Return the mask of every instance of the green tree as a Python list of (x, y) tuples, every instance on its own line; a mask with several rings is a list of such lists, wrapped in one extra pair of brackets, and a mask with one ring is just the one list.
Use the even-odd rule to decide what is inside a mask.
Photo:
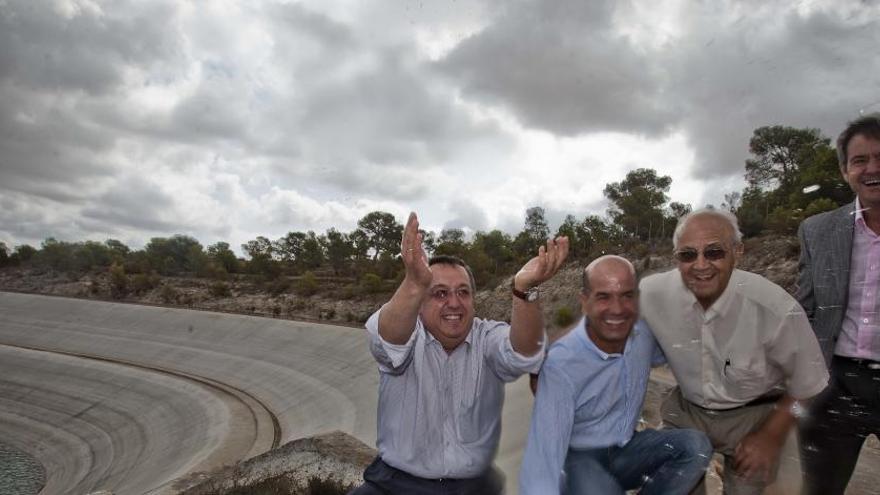
[(302, 253), (297, 261), (299, 265), (307, 269), (319, 268), (324, 263), (325, 257), (322, 240), (312, 231), (308, 231), (306, 238), (302, 246)]
[(0, 268), (9, 264), (9, 253), (8, 248), (4, 242), (0, 242)]
[(211, 260), (228, 273), (237, 273), (239, 270), (239, 263), (235, 253), (231, 250), (230, 245), (226, 242), (220, 241), (207, 247), (207, 255)]
[(275, 257), (288, 264), (293, 264), (302, 257), (303, 245), (307, 238), (307, 234), (303, 232), (289, 232), (285, 236), (273, 242), (272, 247)]
[(612, 202), (612, 206), (608, 209), (609, 217), (625, 231), (643, 240), (660, 237), (665, 217), (663, 208), (668, 200), (667, 193), (673, 180), (668, 176), (658, 176), (655, 170), (646, 168), (639, 168), (628, 173), (623, 181), (609, 184), (604, 189), (604, 195)]
[(201, 244), (195, 239), (189, 236), (177, 234), (169, 238), (156, 237), (151, 239), (144, 249), (152, 269), (164, 275), (174, 275), (189, 271), (194, 272), (196, 267), (193, 266), (192, 248), (202, 250)]
[(436, 246), (434, 250), (434, 255), (450, 255), (464, 258), (468, 247), (465, 238), (465, 232), (461, 229), (452, 228), (442, 230), (437, 240)]
[(743, 232), (747, 236), (755, 235), (767, 229), (783, 233), (792, 232), (804, 215), (805, 208), (819, 197), (829, 198), (836, 204), (841, 205), (851, 200), (852, 195), (845, 183), (841, 180), (834, 148), (830, 144), (830, 140), (822, 135), (818, 129), (805, 128), (801, 129), (779, 125), (756, 128), (748, 148), (753, 157), (746, 160), (746, 179), (748, 184), (742, 195), (742, 202), (736, 210)]
[(581, 239), (581, 231), (578, 220), (572, 214), (567, 214), (565, 218), (557, 230), (555, 237), (563, 236), (568, 237), (570, 248), (569, 256), (573, 259), (581, 259), (588, 255), (589, 251), (589, 246), (585, 239)]
[(819, 130), (809, 128), (801, 129), (777, 125), (757, 128), (749, 142), (749, 150), (753, 157), (746, 160), (746, 180), (750, 186), (763, 190), (782, 190), (784, 195), (791, 193), (798, 184), (798, 176), (804, 166), (823, 148), (829, 148), (830, 140), (822, 136)]
[(512, 246), (512, 239), (508, 234), (496, 229), (487, 233), (481, 232), (475, 233), (474, 238), (471, 244), (471, 250), (485, 253), (491, 264), (491, 272), (493, 276), (499, 275), (504, 271), (507, 266), (511, 264), (514, 258)]
[(354, 247), (347, 235), (338, 231), (334, 228), (329, 228), (323, 238), (323, 246), (327, 259), (335, 274), (340, 275), (345, 271), (354, 253)]
[(10, 258), (15, 264), (26, 263), (33, 259), (38, 252), (36, 248), (27, 244), (22, 244), (24, 245), (19, 245), (14, 248), (13, 253)]
[(242, 245), (242, 249), (250, 258), (247, 263), (247, 269), (250, 273), (262, 276), (272, 280), (280, 274), (280, 267), (277, 261), (273, 258), (274, 250), (273, 243), (268, 239), (262, 236), (258, 236), (257, 238)]
[(375, 211), (369, 213), (358, 221), (358, 229), (366, 237), (368, 246), (373, 250), (373, 260), (378, 259), (381, 254), (385, 253), (393, 256), (398, 253), (403, 231), (403, 225), (397, 222), (392, 214), (385, 212)]
[(526, 260), (534, 256), (540, 246), (544, 244), (549, 236), (550, 231), (545, 218), (545, 212), (543, 208), (539, 206), (535, 206), (527, 209), (523, 229), (514, 239), (512, 245), (513, 250), (518, 260), (521, 261)]

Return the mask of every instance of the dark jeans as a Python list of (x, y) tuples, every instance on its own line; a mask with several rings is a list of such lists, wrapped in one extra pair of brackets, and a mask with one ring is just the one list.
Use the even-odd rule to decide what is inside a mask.
[(351, 491), (348, 495), (496, 495), (503, 493), (504, 478), (497, 470), (490, 468), (482, 475), (476, 478), (458, 479), (429, 479), (417, 477), (395, 468), (386, 463), (378, 456), (366, 469), (364, 473), (365, 484)]
[(570, 449), (565, 461), (566, 483), (565, 494), (623, 495), (626, 490), (639, 489), (640, 495), (685, 495), (703, 477), (712, 455), (712, 445), (702, 432), (686, 429), (655, 430), (647, 429), (636, 433), (624, 447), (612, 447), (584, 450)]
[(843, 494), (854, 470), (862, 446), (869, 433), (880, 434), (880, 371), (878, 364), (834, 356), (831, 367), (831, 377), (829, 385), (811, 406), (810, 416), (800, 425), (799, 440), (802, 468), (804, 472), (804, 494), (827, 495)]

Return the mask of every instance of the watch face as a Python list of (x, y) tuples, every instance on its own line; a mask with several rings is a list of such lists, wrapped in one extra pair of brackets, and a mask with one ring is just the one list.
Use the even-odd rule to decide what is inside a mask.
[(530, 288), (526, 293), (526, 297), (527, 301), (532, 302), (536, 301), (537, 300), (539, 296), (539, 292), (537, 288)]

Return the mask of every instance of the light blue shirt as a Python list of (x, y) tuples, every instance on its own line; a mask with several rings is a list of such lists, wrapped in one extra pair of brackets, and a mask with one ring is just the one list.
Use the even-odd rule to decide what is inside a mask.
[(586, 333), (587, 320), (583, 319), (576, 327), (552, 345), (539, 375), (537, 391), (527, 443), (520, 474), (520, 495), (544, 495), (560, 493), (565, 459), (569, 449), (588, 449), (625, 445), (631, 438), (639, 420), (651, 367), (665, 364), (665, 359), (648, 326), (641, 319), (636, 323), (627, 341), (622, 354), (608, 354), (599, 349)]
[(384, 462), (407, 473), (424, 478), (471, 478), (481, 475), (491, 464), (499, 443), (501, 414), (504, 397), (504, 383), (512, 381), (527, 372), (537, 372), (543, 358), (544, 348), (529, 358), (514, 351), (509, 338), (510, 326), (506, 323), (475, 318), (466, 340), (450, 353), (425, 329), (420, 317), (408, 342), (402, 345), (391, 344), (381, 338), (378, 331), (380, 308), (366, 323), (371, 351), (379, 366), (380, 375), (379, 390), (377, 447)]

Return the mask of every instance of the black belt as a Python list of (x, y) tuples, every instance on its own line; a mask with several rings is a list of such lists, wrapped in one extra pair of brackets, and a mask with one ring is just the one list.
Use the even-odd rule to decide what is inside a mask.
[(770, 403), (774, 403), (780, 400), (784, 394), (776, 393), (771, 394), (766, 394), (738, 406), (722, 409), (704, 407), (697, 404), (691, 403), (697, 407), (709, 411), (723, 412), (732, 411), (748, 407), (762, 405)]
[(847, 357), (848, 356), (834, 355), (834, 359), (844, 361), (855, 366), (868, 369), (874, 371), (880, 370), (880, 362), (868, 359)]

